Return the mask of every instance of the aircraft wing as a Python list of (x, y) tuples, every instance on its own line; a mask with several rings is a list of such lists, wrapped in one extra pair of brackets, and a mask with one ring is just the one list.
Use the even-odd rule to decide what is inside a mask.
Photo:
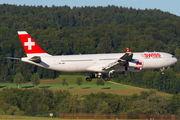
[(114, 62), (109, 63), (108, 65), (103, 67), (103, 70), (107, 70), (117, 65), (122, 66), (127, 66), (129, 60), (130, 61), (131, 61), (133, 56), (133, 52), (132, 54), (129, 48), (126, 48), (126, 53), (120, 58), (118, 58), (120, 59)]

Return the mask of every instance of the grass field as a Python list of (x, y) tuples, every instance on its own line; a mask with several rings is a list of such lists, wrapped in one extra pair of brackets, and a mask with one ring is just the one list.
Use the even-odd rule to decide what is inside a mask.
[[(0, 120), (13, 120), (11, 119), (16, 120), (30, 120), (28, 119), (35, 120), (76, 120), (74, 119), (66, 119), (52, 118), (48, 117), (50, 118), (46, 117), (37, 117), (23, 116), (9, 115), (0, 115)], [(116, 120), (114, 119), (87, 119), (90, 120)], [(129, 119), (117, 119), (120, 120), (131, 120)], [(141, 119), (132, 119), (135, 120), (143, 120)], [(88, 120), (86, 119), (79, 119), (82, 120)]]
[[(88, 82), (85, 80), (87, 76), (77, 75), (60, 75), (58, 78), (54, 79), (50, 79), (40, 80), (40, 82), (39, 86), (46, 86), (48, 88), (74, 88), (91, 89), (100, 89), (100, 86), (97, 86), (96, 83), (97, 79), (94, 79), (90, 82)], [(104, 86), (101, 86), (102, 90), (103, 88), (118, 89), (134, 89), (134, 87), (130, 86), (119, 85), (108, 82), (105, 81), (105, 82)], [(0, 88), (16, 88), (18, 87), (14, 84), (0, 84)], [(27, 84), (22, 84), (21, 83), (20, 88), (34, 88), (37, 86), (33, 86), (31, 83), (25, 83)], [(83, 82), (82, 85), (78, 86), (76, 83), (76, 81), (78, 77), (82, 78)], [(65, 85), (64, 87), (62, 84), (62, 79), (65, 78), (67, 83), (68, 83), (68, 86)]]
[[(140, 88), (127, 85), (119, 84), (120, 83), (105, 82), (105, 85), (103, 86), (101, 86), (101, 90), (99, 85), (98, 87), (96, 84), (97, 79), (93, 79), (92, 82), (86, 82), (85, 78), (88, 76), (76, 75), (60, 75), (58, 78), (54, 79), (50, 79), (40, 80), (40, 84), (37, 88), (38, 88), (40, 86), (46, 86), (47, 89), (50, 89), (54, 91), (61, 90), (67, 90), (72, 94), (79, 94), (86, 95), (91, 93), (95, 93), (102, 92), (115, 94), (127, 96), (133, 95), (135, 93), (139, 94), (143, 91), (145, 91), (149, 92), (150, 90), (148, 89)], [(14, 84), (1, 84), (0, 82), (0, 90), (2, 90), (1, 88), (16, 88), (18, 87)], [(22, 84), (21, 83), (20, 88), (36, 88), (36, 87), (31, 84), (31, 83), (25, 83), (27, 84)], [(172, 96), (172, 94), (170, 94), (162, 92), (156, 91), (157, 95), (168, 97)], [(82, 78), (83, 82), (81, 86), (80, 84), (80, 88), (76, 83), (76, 81), (78, 77)], [(68, 83), (68, 86), (63, 86), (62, 83), (62, 79), (65, 78), (67, 83)]]
[[(136, 94), (134, 93), (141, 95), (139, 94), (143, 91), (151, 92), (150, 91), (149, 89), (67, 89), (63, 88), (65, 89), (61, 88), (48, 88), (52, 90), (52, 91), (63, 90), (67, 90), (72, 94), (78, 94), (87, 95), (91, 93), (95, 93), (102, 92), (115, 94), (125, 96), (130, 96), (134, 94)], [(173, 95), (171, 94), (170, 94), (162, 92), (156, 91), (156, 94), (160, 96), (166, 97), (170, 97)]]
[[(38, 86), (46, 86), (46, 88), (62, 88), (71, 89), (75, 88), (76, 90), (76, 88), (87, 89), (100, 89), (100, 86), (98, 86), (94, 84), (83, 84), (79, 86), (76, 84), (68, 84), (68, 86), (65, 85), (64, 87), (62, 84), (41, 84)], [(105, 88), (114, 89), (134, 89), (134, 87), (119, 85), (110, 83), (106, 84), (106, 82), (104, 86), (101, 86), (101, 89), (107, 89)], [(0, 84), (0, 88), (12, 88), (10, 87), (14, 88), (16, 88), (18, 87), (14, 84)], [(29, 84), (22, 84), (21, 83), (20, 88), (36, 88), (36, 86), (32, 86), (34, 85), (27, 83)]]
[[(50, 118), (42, 117), (35, 117), (23, 116), (9, 115), (0, 115), (0, 120), (13, 120), (11, 119), (16, 120), (30, 120), (28, 119), (35, 120), (76, 120), (74, 119), (66, 119), (52, 118), (48, 117)], [(79, 119), (82, 120), (116, 120), (114, 119)], [(130, 119), (117, 119), (120, 120), (132, 120)], [(132, 119), (135, 120), (145, 120), (143, 119)], [(148, 120), (150, 119), (145, 119)], [(162, 120), (164, 119), (159, 119)], [(157, 118), (156, 120), (158, 120)]]
[[(13, 120), (11, 119), (16, 120), (22, 120), (33, 119), (31, 120), (35, 119), (33, 120), (39, 120), (37, 119), (42, 120), (52, 120), (49, 116), (49, 118), (43, 117), (38, 117), (24, 116), (10, 115), (0, 115), (0, 120), (4, 120), (2, 119), (7, 120)], [(60, 120), (59, 118), (53, 118), (53, 120)], [(64, 118), (63, 120), (65, 120)]]
[[(57, 84), (61, 84), (62, 83), (62, 79), (64, 79), (65, 78), (67, 83), (70, 84), (76, 84), (77, 77), (78, 78), (82, 78), (83, 81), (82, 84), (96, 84), (97, 79), (93, 79), (91, 82), (87, 82), (86, 79), (88, 76), (78, 75), (60, 75), (58, 78), (54, 79), (49, 79), (51, 80), (47, 79), (43, 80), (42, 78), (41, 83), (44, 84), (54, 84), (52, 83)], [(105, 84), (110, 84), (107, 82), (105, 82)]]

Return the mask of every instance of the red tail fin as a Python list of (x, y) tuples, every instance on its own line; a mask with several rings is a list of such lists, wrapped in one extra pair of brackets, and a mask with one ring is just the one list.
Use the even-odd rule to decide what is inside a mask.
[(27, 55), (28, 57), (28, 54), (40, 54), (45, 53), (39, 46), (31, 37), (26, 31), (18, 31), (18, 34), (22, 43), (22, 44)]
[(131, 52), (129, 48), (126, 48), (126, 53), (130, 53)]

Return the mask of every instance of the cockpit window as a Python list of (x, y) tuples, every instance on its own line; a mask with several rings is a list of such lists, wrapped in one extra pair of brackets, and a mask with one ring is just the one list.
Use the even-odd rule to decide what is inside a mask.
[(174, 56), (171, 57), (174, 58)]

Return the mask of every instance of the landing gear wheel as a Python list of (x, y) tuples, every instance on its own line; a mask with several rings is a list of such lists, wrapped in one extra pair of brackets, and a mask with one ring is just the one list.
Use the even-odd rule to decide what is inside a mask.
[(87, 76), (86, 80), (87, 82), (91, 82), (92, 80), (92, 78), (88, 78)]
[(161, 73), (159, 74), (164, 75), (164, 72), (163, 72), (165, 68), (164, 67), (160, 69), (161, 71)]
[(110, 77), (105, 77), (104, 80), (106, 81), (110, 81)]
[(116, 76), (114, 74), (110, 74), (110, 77), (113, 78)]

